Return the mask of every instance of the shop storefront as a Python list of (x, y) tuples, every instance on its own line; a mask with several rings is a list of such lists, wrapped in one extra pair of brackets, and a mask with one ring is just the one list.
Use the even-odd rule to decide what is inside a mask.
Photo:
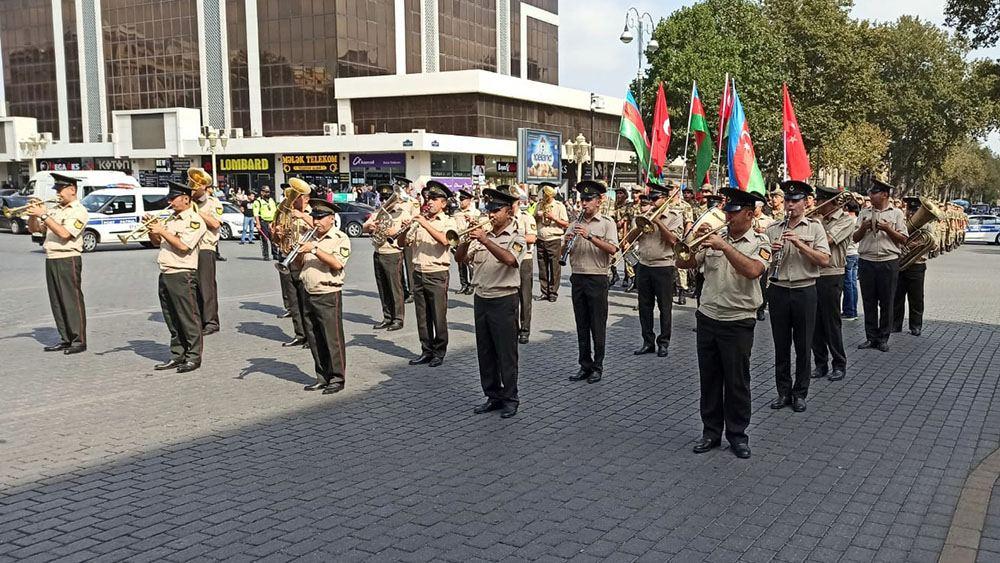
[[(251, 191), (258, 192), (262, 186), (268, 186), (274, 188), (274, 155), (217, 155), (218, 170), (217, 179), (220, 188), (228, 192), (230, 188), (246, 192)], [(202, 167), (211, 174), (212, 173), (211, 156), (203, 156), (202, 161)]]
[(187, 182), (186, 172), (192, 164), (191, 159), (183, 158), (169, 158), (167, 159), (156, 159), (153, 163), (153, 168), (144, 170), (140, 169), (137, 174), (137, 178), (140, 184), (145, 187), (164, 187), (168, 185), (168, 181), (183, 183)]
[(359, 153), (351, 153), (350, 158), (350, 182), (352, 186), (363, 185), (376, 185), (386, 183), (391, 183), (393, 178), (397, 176), (405, 176), (406, 158), (405, 153), (373, 153), (369, 154)]
[(131, 175), (133, 172), (132, 162), (127, 158), (109, 158), (103, 157), (91, 158), (88, 157), (84, 158), (50, 159), (41, 159), (37, 160), (37, 167), (38, 171), (72, 172), (75, 171), (120, 171)]
[(282, 169), (286, 183), (289, 177), (298, 177), (309, 183), (318, 187), (322, 187), (332, 191), (339, 191), (341, 178), (339, 168), (339, 153), (324, 153), (322, 154), (285, 154), (281, 156)]

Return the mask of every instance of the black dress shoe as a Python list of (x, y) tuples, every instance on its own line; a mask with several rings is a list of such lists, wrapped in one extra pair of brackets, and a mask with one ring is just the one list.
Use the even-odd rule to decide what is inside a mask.
[(534, 299), (536, 301), (548, 301), (549, 299), (550, 298), (546, 295), (542, 295), (538, 296), (535, 296)]
[(922, 329), (918, 328), (915, 328), (910, 330), (911, 335), (919, 337), (922, 333)]
[(416, 358), (409, 361), (409, 365), (419, 365), (426, 364), (432, 361), (434, 358), (431, 354), (427, 353), (423, 353)]
[(877, 343), (873, 341), (869, 340), (866, 340), (866, 341), (858, 345), (857, 349), (877, 348)]
[(66, 355), (75, 354), (83, 352), (87, 349), (86, 345), (82, 344), (74, 344), (65, 349), (63, 352)]
[(503, 402), (497, 399), (489, 399), (484, 403), (474, 408), (474, 414), (483, 414), (494, 410), (498, 410), (503, 408)]
[(557, 301), (557, 296), (555, 295), (550, 295), (548, 298), (549, 302), (553, 302), (553, 303)]
[(685, 305), (686, 303), (686, 299), (685, 295), (681, 294), (678, 299), (678, 304), (681, 305)]
[(697, 441), (692, 449), (693, 452), (697, 454), (705, 453), (721, 445), (721, 439), (704, 438), (704, 437)]
[(829, 377), (829, 381), (838, 381), (844, 379), (845, 375), (845, 371), (840, 369), (834, 369), (831, 373)]
[(500, 417), (505, 419), (510, 418), (516, 415), (518, 409), (516, 405), (506, 404), (502, 407)]
[(332, 394), (339, 392), (343, 390), (345, 386), (343, 382), (335, 382), (330, 384), (325, 388), (324, 388), (322, 393), (323, 395)]
[(282, 313), (277, 315), (277, 318), (287, 318), (291, 317), (291, 312), (286, 310)]
[(222, 262), (224, 262), (228, 260), (224, 257), (220, 255), (217, 255), (217, 261)]
[(431, 368), (435, 368), (441, 366), (443, 363), (443, 357), (435, 357), (429, 361), (427, 365)]
[(757, 321), (762, 321), (766, 320), (766, 316), (764, 311), (759, 311), (756, 313), (756, 317)]
[(571, 381), (581, 381), (585, 380), (589, 377), (591, 372), (582, 368), (577, 371), (577, 373), (567, 378)]
[(770, 404), (770, 408), (775, 409), (781, 409), (788, 405), (792, 402), (790, 397), (779, 394)]
[(307, 340), (303, 338), (294, 338), (293, 340), (283, 343), (282, 346), (285, 347), (301, 346), (307, 342)]
[(153, 368), (155, 370), (166, 370), (176, 368), (182, 365), (184, 362), (177, 360), (170, 360), (169, 362), (154, 365)]
[(658, 348), (657, 352), (657, 356), (662, 358), (663, 357), (667, 357), (669, 352), (668, 350), (668, 346), (664, 345), (660, 345)]
[(389, 325), (386, 329), (388, 331), (396, 331), (401, 330), (404, 326), (402, 322), (394, 322)]
[(309, 385), (303, 387), (304, 391), (312, 391), (325, 389), (329, 384), (324, 382), (319, 382)]
[(891, 333), (901, 333), (902, 331), (902, 327), (897, 327), (899, 328), (894, 327), (891, 331)]
[(388, 328), (392, 323), (388, 320), (384, 320), (380, 322), (373, 325), (373, 330), (377, 330), (384, 329)]
[(412, 304), (413, 302), (413, 297), (411, 296), (409, 296), (404, 299), (404, 303), (407, 304)]
[(200, 363), (189, 362), (185, 362), (180, 364), (177, 369), (177, 373), (185, 373), (190, 372), (196, 370), (200, 367)]
[(217, 327), (205, 327), (207, 328), (203, 328), (202, 333), (203, 336), (207, 336), (213, 334), (218, 333), (220, 329)]
[(828, 369), (825, 367), (816, 367), (813, 371), (811, 377), (815, 379), (823, 378), (828, 376)]
[(751, 457), (751, 451), (747, 443), (739, 443), (737, 444), (731, 444), (730, 448), (733, 452), (735, 456), (741, 459), (747, 459)]
[(795, 412), (802, 412), (806, 411), (807, 407), (805, 398), (801, 397), (794, 397), (792, 403), (792, 410)]
[(600, 382), (602, 379), (602, 371), (598, 370), (594, 370), (587, 378), (586, 380), (588, 384), (592, 384)]
[(652, 344), (643, 344), (640, 348), (635, 350), (633, 353), (635, 355), (641, 355), (653, 353), (656, 351)]
[(309, 345), (308, 341), (302, 344), (302, 349), (310, 349), (310, 345)]
[(47, 352), (58, 351), (64, 350), (70, 347), (70, 343), (66, 342), (60, 342), (59, 344), (48, 346), (43, 347), (43, 350)]
[(889, 345), (885, 342), (880, 342), (874, 347), (878, 350), (882, 352), (888, 352), (889, 350)]
[(518, 343), (521, 344), (527, 344), (529, 341), (529, 335), (525, 333), (523, 333), (518, 336)]

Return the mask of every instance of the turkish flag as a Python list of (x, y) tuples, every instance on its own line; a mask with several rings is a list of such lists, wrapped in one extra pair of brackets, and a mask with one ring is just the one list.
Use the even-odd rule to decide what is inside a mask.
[(672, 133), (671, 128), (669, 114), (663, 84), (660, 83), (654, 112), (651, 147), (651, 161), (657, 176), (662, 175), (666, 162), (668, 148)]
[(786, 165), (786, 173), (790, 180), (807, 181), (812, 175), (810, 162), (801, 134), (797, 119), (794, 112), (787, 85), (783, 83), (783, 129)]

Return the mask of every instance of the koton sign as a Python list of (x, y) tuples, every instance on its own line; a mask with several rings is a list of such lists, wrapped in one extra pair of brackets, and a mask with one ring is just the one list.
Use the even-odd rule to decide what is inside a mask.
[(369, 168), (400, 168), (405, 167), (405, 153), (383, 153), (361, 154), (356, 153), (350, 155), (350, 164), (352, 169)]

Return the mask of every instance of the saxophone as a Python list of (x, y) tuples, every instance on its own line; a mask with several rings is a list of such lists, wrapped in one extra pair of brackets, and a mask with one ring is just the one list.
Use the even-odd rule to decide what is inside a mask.
[(372, 244), (377, 249), (386, 243), (388, 239), (388, 232), (392, 227), (393, 223), (393, 219), (389, 211), (400, 199), (400, 194), (398, 188), (394, 188), (393, 195), (380, 205), (376, 213), (373, 222), (375, 228), (371, 235)]

